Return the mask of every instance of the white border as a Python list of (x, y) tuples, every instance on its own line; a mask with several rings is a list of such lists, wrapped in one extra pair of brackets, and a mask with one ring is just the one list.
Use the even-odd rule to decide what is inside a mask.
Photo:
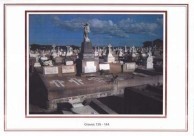
[[(176, 58), (185, 58), (183, 50), (185, 50), (186, 49), (174, 50), (174, 48), (176, 49), (180, 47), (178, 46), (179, 44), (181, 48), (185, 43), (186, 42), (178, 43), (177, 44), (176, 43), (173, 39), (175, 40), (174, 36), (175, 38), (174, 33), (175, 35), (176, 33), (176, 38), (179, 42), (179, 40), (184, 39), (182, 34), (177, 32), (178, 31), (177, 28), (181, 29), (182, 30), (181, 32), (185, 31), (180, 28), (178, 24), (180, 23), (181, 24), (183, 25), (184, 23), (185, 22), (181, 23), (182, 20), (177, 20), (175, 19), (176, 22), (172, 23), (173, 22), (167, 22), (171, 24), (168, 29), (169, 34), (170, 33), (173, 35), (169, 35), (168, 38), (171, 41), (168, 41), (168, 45), (170, 44), (172, 45), (172, 49), (170, 46), (170, 52), (168, 48), (168, 51), (172, 54), (172, 53), (176, 55), (170, 55), (172, 56), (171, 57), (169, 61), (168, 59), (168, 65), (172, 66), (172, 62), (176, 62), (175, 64), (177, 67), (177, 69), (174, 69), (174, 67), (172, 67), (171, 71), (168, 70), (169, 73), (167, 74), (171, 74), (172, 71), (174, 78), (172, 78), (173, 80), (174, 81), (178, 81), (177, 84), (177, 85), (182, 84), (181, 80), (179, 79), (184, 79), (185, 76), (183, 75), (180, 76), (184, 78), (176, 79), (178, 78), (176, 78), (179, 72), (181, 75), (181, 71), (183, 71), (184, 71), (184, 67), (183, 70), (180, 69), (185, 66), (185, 63), (183, 64), (179, 62)], [(171, 107), (170, 110), (173, 114), (178, 108), (183, 109), (184, 106), (181, 103), (182, 100), (184, 95), (182, 97), (180, 90), (182, 90), (181, 88), (177, 87), (175, 87), (178, 91), (173, 93), (173, 92), (174, 91), (170, 92), (170, 97), (168, 93), (168, 98), (170, 98), (170, 101), (168, 107), (170, 106)], [(24, 122), (21, 124), (20, 120), (19, 121), (18, 123), (14, 123), (12, 122), (14, 121), (18, 121), (18, 119), (16, 119), (14, 118), (18, 116), (21, 117), (21, 115), (16, 112), (16, 114), (14, 114), (15, 117), (10, 118), (11, 114), (9, 112), (9, 116), (7, 113), (7, 117), (9, 118), (9, 122), (7, 119), (7, 123), (13, 123), (8, 126), (10, 127), (7, 126), (6, 130), (10, 129), (9, 130), (16, 128), (15, 127), (19, 128), (24, 125), (26, 125), (25, 128), (26, 128), (30, 127), (28, 125), (30, 124), (26, 124), (26, 122)], [(7, 55), (7, 60), (8, 60), (10, 56), (11, 59), (12, 54), (13, 54), (17, 55), (15, 56), (22, 57), (18, 54), (15, 54), (15, 53), (19, 51), (20, 54), (20, 51), (22, 52), (24, 52), (20, 50), (21, 49), (23, 49), (19, 47), (17, 48), (12, 47), (14, 48), (10, 55)], [(177, 120), (181, 119), (182, 111), (180, 115), (175, 114), (173, 115), (177, 115), (177, 118), (174, 118), (174, 120), (172, 120), (173, 125), (174, 125), (173, 127), (177, 127), (178, 122), (181, 123)], [(170, 16), (169, 18), (177, 18), (172, 16), (178, 13), (180, 13), (179, 19), (181, 19), (181, 13), (183, 13), (186, 11), (179, 12), (179, 10), (176, 11), (178, 12), (174, 13), (170, 14), (172, 15), (167, 14)], [(168, 129), (172, 128), (172, 124), (169, 126), (170, 125), (164, 126), (162, 124), (162, 127), (163, 129), (168, 128)], [(20, 93), (19, 94), (15, 94), (17, 95), (13, 97), (16, 97), (20, 98), (24, 95)], [(16, 70), (21, 70), (22, 72), (22, 68), (16, 66)], [(19, 62), (15, 63), (12, 60), (10, 64), (20, 64)], [(10, 87), (12, 86), (11, 84), (11, 86), (7, 86), (7, 90), (12, 90)], [(172, 80), (167, 80), (172, 82), (169, 82), (173, 84), (170, 84), (170, 85), (174, 85), (174, 83), (172, 81)], [(179, 95), (175, 97), (177, 98), (173, 98), (174, 94), (179, 94)], [(14, 40), (18, 39), (14, 37), (9, 37)], [(21, 104), (22, 107), (22, 104), (20, 99), (17, 103)], [(27, 122), (29, 122), (33, 123), (36, 120), (30, 121), (28, 120)], [(18, 88), (13, 88), (13, 90), (19, 90), (18, 89)], [(157, 124), (155, 121), (154, 127), (159, 124)], [(10, 75), (14, 73), (12, 73), (7, 73), (7, 75)], [(13, 86), (16, 87), (18, 87), (19, 86), (14, 84)], [(173, 107), (175, 103), (173, 102), (179, 102), (177, 103), (176, 103), (175, 107)], [(16, 29), (18, 33), (21, 30), (17, 29)], [(185, 62), (186, 61), (181, 59), (181, 62)], [(122, 128), (126, 127), (125, 126), (123, 123)], [(177, 8), (175, 7), (171, 7), (170, 10), (174, 8)], [(9, 50), (7, 47), (7, 51), (11, 51), (12, 49)], [(16, 76), (20, 79), (21, 74), (19, 76)], [(177, 128), (181, 128), (184, 126), (180, 126)], [(12, 92), (9, 92), (9, 95), (11, 95)], [(172, 86), (171, 86), (173, 90), (175, 88)], [(17, 108), (15, 109), (12, 107), (14, 110), (14, 112)], [(146, 120), (142, 119), (140, 120), (144, 121)], [(169, 30), (170, 28), (171, 32), (169, 32)], [(150, 123), (153, 122), (149, 120)], [(10, 103), (11, 103), (11, 101), (7, 102)], [(22, 7), (20, 7), (19, 12), (21, 8)], [(149, 124), (145, 124), (148, 125), (149, 128)], [(175, 46), (174, 44), (176, 44), (177, 45)], [(21, 83), (23, 80), (22, 78)], [(41, 125), (40, 123), (38, 126)], [(21, 34), (23, 32), (19, 33)], [(21, 41), (22, 37), (21, 39), (19, 38)], [(10, 42), (9, 45), (11, 45)], [(20, 44), (23, 45), (23, 44), (24, 43)], [(9, 68), (9, 67), (10, 66), (6, 67)], [(45, 120), (44, 120), (44, 121), (48, 122)], [(39, 121), (38, 121), (39, 123), (41, 122)], [(54, 123), (54, 121), (51, 122)], [(20, 122), (20, 124), (18, 124), (19, 122)], [(62, 123), (63, 124), (59, 124), (60, 125), (64, 124)], [(134, 122), (137, 123), (139, 122)], [(162, 123), (164, 122), (159, 122)], [(151, 9), (150, 7), (149, 9)], [(15, 14), (17, 14), (16, 12)], [(177, 23), (178, 21), (179, 23)], [(13, 28), (12, 30), (14, 30)], [(22, 35), (18, 35), (20, 36)], [(20, 43), (22, 42), (18, 42)], [(18, 73), (20, 74), (22, 73)], [(11, 79), (10, 77), (9, 79)], [(10, 98), (9, 96), (8, 98)], [(15, 102), (17, 101), (13, 101)], [(59, 120), (58, 124), (59, 122), (60, 122)], [(21, 23), (20, 24), (21, 26)], [(17, 35), (16, 36), (17, 38)], [(15, 49), (17, 50), (14, 50)], [(179, 64), (181, 65), (178, 65)], [(12, 100), (12, 97), (11, 98)], [(171, 119), (171, 116), (170, 117)]]

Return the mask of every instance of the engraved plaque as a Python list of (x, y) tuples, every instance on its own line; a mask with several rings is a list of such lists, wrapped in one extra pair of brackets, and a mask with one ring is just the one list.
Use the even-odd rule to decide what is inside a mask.
[(45, 75), (50, 74), (58, 74), (58, 67), (45, 67), (43, 68), (44, 72)]
[(62, 73), (74, 73), (75, 71), (75, 66), (73, 65), (65, 65), (67, 66), (62, 66)]
[(86, 61), (86, 66), (84, 68), (84, 73), (92, 73), (96, 72), (96, 65), (95, 67), (94, 61)]
[(66, 65), (73, 65), (73, 61), (66, 61)]
[(96, 66), (86, 66), (85, 69), (85, 73), (92, 73), (96, 72)]
[(110, 65), (108, 64), (99, 64), (100, 71), (101, 70), (110, 70)]
[(86, 58), (94, 58), (94, 54), (83, 54), (83, 57)]
[(136, 63), (135, 62), (131, 62), (129, 63), (125, 63), (123, 66), (123, 72), (133, 72), (136, 68)]
[(127, 70), (135, 69), (136, 67), (136, 63), (126, 63), (127, 67)]

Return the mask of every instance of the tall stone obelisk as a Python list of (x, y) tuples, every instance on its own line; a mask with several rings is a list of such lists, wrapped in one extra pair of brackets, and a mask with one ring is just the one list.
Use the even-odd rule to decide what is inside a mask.
[(83, 26), (84, 30), (83, 37), (84, 38), (82, 43), (81, 46), (81, 52), (80, 57), (82, 60), (82, 73), (93, 73), (97, 72), (97, 69), (98, 61), (95, 60), (94, 50), (93, 50), (91, 41), (90, 40), (88, 36), (90, 31), (90, 28), (88, 23), (87, 23)]
[(94, 52), (92, 48), (92, 43), (91, 43), (89, 38), (88, 35), (90, 31), (90, 28), (88, 23), (87, 22), (84, 26), (84, 30), (83, 37), (84, 39), (81, 45), (81, 55), (82, 59), (85, 59), (90, 58), (90, 59), (94, 57)]

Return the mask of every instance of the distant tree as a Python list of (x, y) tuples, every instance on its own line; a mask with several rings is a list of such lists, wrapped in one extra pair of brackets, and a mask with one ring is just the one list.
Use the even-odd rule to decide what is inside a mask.
[(31, 45), (31, 50), (41, 49), (42, 50), (47, 50), (52, 48), (52, 46), (51, 45), (47, 45), (35, 44), (31, 44), (30, 47)]
[(144, 42), (143, 43), (143, 47), (152, 47), (152, 41), (146, 41)]
[(159, 39), (157, 39), (153, 41), (153, 45), (157, 47), (155, 48), (162, 49), (163, 47), (163, 40)]
[(39, 48), (41, 46), (38, 44), (31, 44), (30, 47), (31, 45), (31, 50), (35, 50)]
[(155, 47), (156, 45), (156, 48), (161, 49), (163, 48), (163, 40), (159, 39), (157, 39), (153, 41), (147, 41), (143, 42), (143, 47)]

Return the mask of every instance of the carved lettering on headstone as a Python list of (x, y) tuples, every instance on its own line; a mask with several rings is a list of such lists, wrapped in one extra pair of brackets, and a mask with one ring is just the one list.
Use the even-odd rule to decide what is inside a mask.
[(110, 64), (99, 64), (100, 71), (101, 70), (110, 70)]
[(44, 67), (44, 73), (45, 75), (50, 74), (58, 74), (58, 67)]
[(87, 60), (86, 65), (84, 68), (84, 72), (87, 73), (91, 73), (96, 72), (96, 66), (94, 65), (94, 61), (88, 61)]
[(131, 72), (135, 71), (136, 67), (136, 63), (134, 62), (128, 62), (130, 63), (125, 63), (123, 66), (123, 72)]
[(73, 61), (66, 61), (66, 65), (73, 65)]
[(69, 65), (67, 66), (62, 66), (62, 73), (74, 73), (75, 71), (75, 66), (73, 65)]
[(129, 63), (125, 64), (127, 65), (127, 70), (135, 69), (136, 67), (136, 63)]
[(96, 72), (96, 66), (86, 66), (85, 69), (85, 73), (91, 73)]

